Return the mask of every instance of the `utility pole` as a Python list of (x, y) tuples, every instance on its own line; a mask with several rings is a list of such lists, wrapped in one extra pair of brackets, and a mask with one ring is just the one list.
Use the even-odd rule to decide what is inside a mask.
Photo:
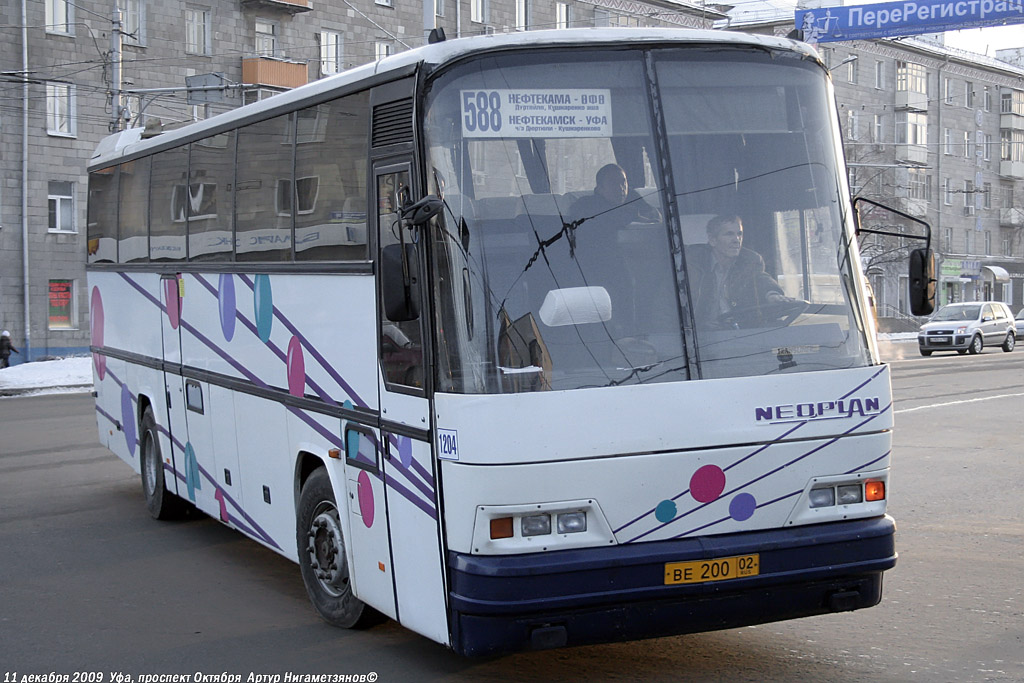
[(121, 89), (122, 73), (122, 24), (121, 11), (115, 2), (112, 21), (111, 38), (111, 119), (108, 132), (115, 133), (121, 131), (122, 117)]

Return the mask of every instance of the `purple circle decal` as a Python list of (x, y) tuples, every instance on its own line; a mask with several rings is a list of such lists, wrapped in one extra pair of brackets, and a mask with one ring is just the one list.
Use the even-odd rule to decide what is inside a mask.
[(365, 470), (361, 470), (357, 479), (357, 491), (360, 513), (362, 517), (364, 525), (368, 528), (372, 527), (374, 519), (374, 498), (372, 486), (369, 476)]
[(258, 338), (265, 343), (269, 341), (271, 334), (274, 316), (272, 290), (269, 275), (259, 274), (254, 277), (254, 315)]
[(236, 312), (236, 303), (235, 292), (232, 275), (229, 273), (223, 273), (219, 277), (218, 299), (221, 328), (226, 341), (231, 341), (235, 330)]
[(741, 493), (734, 497), (730, 503), (729, 510), (730, 516), (737, 521), (745, 521), (753, 515), (757, 506), (755, 498), (750, 493)]
[(133, 398), (130, 391), (126, 385), (122, 385), (121, 395), (122, 427), (126, 442), (129, 454), (134, 455), (137, 439), (135, 420), (135, 414), (133, 408)]
[(167, 315), (172, 329), (177, 329), (180, 321), (181, 301), (179, 294), (179, 281), (177, 277), (163, 280), (166, 309)]
[(289, 342), (286, 359), (287, 380), (290, 394), (296, 396), (303, 396), (305, 384), (304, 358), (301, 343), (297, 336), (293, 336)]
[[(91, 343), (93, 346), (102, 347), (104, 343), (104, 316), (102, 299), (100, 291), (98, 287), (94, 286), (91, 293), (90, 310), (90, 327)], [(98, 377), (101, 381), (105, 378), (106, 364), (106, 356), (101, 354), (93, 353), (93, 362)]]
[(724, 489), (726, 480), (723, 470), (715, 465), (705, 465), (697, 470), (690, 479), (690, 490), (692, 495), (698, 502), (707, 503), (714, 501), (719, 497)]

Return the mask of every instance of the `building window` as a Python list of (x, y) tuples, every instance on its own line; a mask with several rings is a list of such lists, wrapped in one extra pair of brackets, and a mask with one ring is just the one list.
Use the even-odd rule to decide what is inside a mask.
[[(858, 71), (859, 59), (852, 59), (847, 65), (847, 81), (851, 84), (857, 84), (858, 80)], [(855, 54), (851, 54), (850, 58), (858, 56)]]
[(570, 27), (571, 21), (571, 15), (569, 3), (558, 2), (556, 5), (556, 29), (565, 29)]
[(885, 71), (885, 61), (875, 61), (875, 89), (884, 89), (885, 85), (885, 81), (884, 77)]
[(880, 151), (884, 142), (884, 116), (880, 114), (873, 115), (872, 136), (872, 142), (875, 143), (876, 150)]
[(953, 90), (953, 80), (947, 77), (943, 79), (943, 98), (945, 103), (950, 105), (953, 104), (954, 99)]
[(931, 200), (931, 176), (927, 174), (926, 169), (918, 168), (908, 168), (908, 197), (914, 199), (926, 200)]
[(393, 0), (375, 0), (375, 4), (378, 5), (382, 6), (391, 7), (393, 6)]
[(435, 15), (439, 17), (444, 17), (445, 13), (444, 0), (435, 0)]
[(945, 155), (953, 155), (953, 138), (952, 129), (948, 128), (944, 128), (944, 141), (943, 150)]
[(973, 82), (965, 82), (965, 107), (969, 108), (973, 108), (974, 104), (974, 89)]
[(73, 3), (68, 0), (45, 0), (45, 16), (46, 32), (72, 35), (74, 31)]
[(121, 20), (122, 24), (121, 29), (124, 42), (136, 45), (143, 45), (145, 41), (144, 38), (144, 23), (143, 18), (144, 6), (141, 0), (118, 0), (117, 4), (121, 12)]
[(74, 209), (74, 201), (73, 197), (74, 183), (69, 181), (48, 181), (48, 228), (50, 232), (75, 232)]
[(516, 5), (515, 28), (518, 30), (529, 30), (530, 18), (530, 5), (529, 0), (516, 0)]
[(211, 13), (209, 9), (186, 8), (185, 12), (186, 24), (186, 53), (202, 55), (207, 55), (211, 52), (210, 41), (210, 25)]
[(963, 199), (964, 215), (974, 215), (974, 185), (972, 180), (964, 180)]
[(991, 111), (992, 101), (992, 92), (990, 86), (984, 86), (983, 91), (983, 108), (985, 112)]
[(901, 61), (897, 61), (897, 91), (912, 92), (922, 94), (927, 94), (927, 71), (923, 65)]
[(963, 140), (964, 158), (971, 158), (973, 155), (973, 143), (972, 136), (970, 131), (963, 131)]
[(991, 255), (991, 231), (984, 231), (984, 255)]
[(983, 207), (986, 209), (992, 209), (992, 186), (990, 182), (983, 183)]
[(971, 240), (972, 234), (972, 229), (966, 229), (964, 232), (965, 241), (964, 242), (964, 254), (971, 254), (972, 252)]
[(943, 242), (941, 246), (942, 249), (949, 253), (955, 253), (952, 243), (953, 235), (953, 229), (949, 227), (945, 227), (943, 230)]
[(899, 144), (922, 145), (927, 144), (927, 114), (920, 112), (901, 111), (896, 113), (896, 142)]
[(384, 59), (392, 54), (392, 44), (388, 41), (375, 41), (375, 59), (378, 60)]
[(76, 97), (75, 86), (69, 84), (53, 83), (47, 83), (46, 88), (47, 123), (47, 133), (56, 136), (74, 137), (77, 133), (76, 118)]
[(943, 178), (943, 203), (948, 206), (953, 204), (953, 200), (952, 194), (953, 194), (951, 182), (949, 178)]
[(71, 279), (50, 279), (48, 283), (48, 330), (68, 330), (77, 328), (77, 312), (76, 281)]
[(1006, 90), (1001, 93), (1000, 110), (1001, 114), (1015, 114), (1024, 116), (1024, 91), (1020, 90)]
[(1024, 161), (1024, 130), (1001, 129), (1000, 133), (1001, 137), (1001, 161)]
[(328, 31), (322, 31), (320, 34), (320, 56), (321, 74), (325, 75), (337, 73), (343, 70), (343, 61), (342, 38), (340, 32)]
[(479, 23), (484, 23), (487, 19), (487, 4), (486, 0), (471, 0), (471, 14), (470, 18), (472, 22)]
[(847, 113), (847, 128), (846, 133), (847, 139), (854, 141), (859, 140), (858, 127), (858, 111), (848, 110)]
[(276, 46), (276, 42), (278, 29), (276, 24), (265, 19), (255, 18), (255, 50), (256, 54), (262, 56), (273, 57), (277, 55)]

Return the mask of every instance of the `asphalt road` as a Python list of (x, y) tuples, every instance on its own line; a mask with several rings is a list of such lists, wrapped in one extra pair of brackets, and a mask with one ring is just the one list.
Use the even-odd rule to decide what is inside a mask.
[(146, 514), (137, 477), (128, 467), (96, 443), (92, 399), (88, 394), (0, 399), (0, 673), (3, 683), (45, 681), (24, 676), (67, 674), (69, 683), (147, 683), (145, 675), (217, 676), (205, 682), (258, 680), (249, 674), (350, 674), (371, 681), (792, 681), (1024, 681), (1024, 510), (1019, 493), (1024, 476), (1020, 412), (1024, 402), (1024, 348), (1008, 355), (992, 349), (978, 356), (913, 357), (892, 361), (897, 427), (889, 510), (898, 521), (899, 563), (887, 576), (882, 605), (872, 609), (726, 631), (638, 642), (521, 654), (496, 659), (466, 660), (390, 622), (360, 632), (326, 627), (311, 611), (296, 566), (206, 517), (175, 523), (154, 522)]

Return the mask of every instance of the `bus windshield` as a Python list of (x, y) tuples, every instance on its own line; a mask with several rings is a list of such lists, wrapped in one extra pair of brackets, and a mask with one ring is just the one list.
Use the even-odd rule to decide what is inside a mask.
[(859, 367), (870, 363), (850, 241), (834, 112), (826, 74), (814, 61), (762, 49), (697, 45), (688, 47), (491, 55), (468, 61), (437, 75), (429, 86), (424, 126), (428, 153), (428, 190), (444, 198), (445, 210), (431, 224), (439, 390), (460, 393), (495, 393), (556, 390)]

